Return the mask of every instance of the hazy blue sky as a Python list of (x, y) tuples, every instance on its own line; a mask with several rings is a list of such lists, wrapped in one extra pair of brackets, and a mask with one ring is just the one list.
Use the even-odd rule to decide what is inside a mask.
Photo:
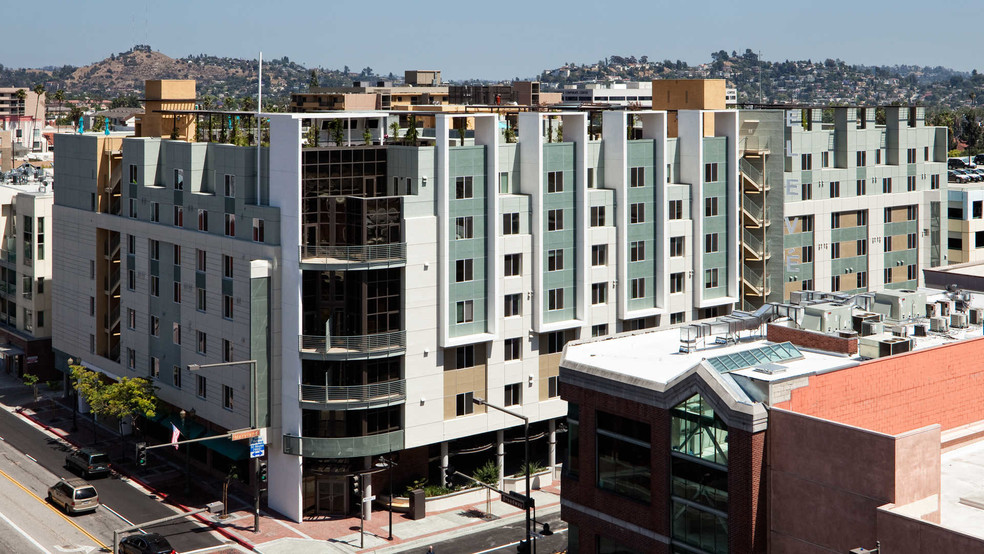
[[(41, 3), (15, 1), (4, 7), (0, 64), (10, 67), (87, 64), (144, 43), (174, 58), (199, 53), (252, 58), (261, 49), (265, 58), (286, 57), (305, 65), (339, 68), (347, 64), (354, 72), (370, 65), (379, 75), (411, 68), (441, 69), (447, 79), (529, 77), (567, 62), (593, 62), (611, 54), (643, 56), (699, 63), (709, 61), (711, 51), (752, 49), (768, 60), (839, 58), (849, 63), (940, 65), (966, 71), (983, 66), (975, 44), (982, 4), (965, 0), (944, 3), (831, 0), (827, 2), (733, 1), (673, 2), (628, 0), (559, 2), (502, 0), (491, 2), (433, 0), (416, 2), (371, 1), (251, 0), (216, 2), (212, 0), (53, 0)], [(974, 15), (959, 32), (953, 25), (962, 14)]]

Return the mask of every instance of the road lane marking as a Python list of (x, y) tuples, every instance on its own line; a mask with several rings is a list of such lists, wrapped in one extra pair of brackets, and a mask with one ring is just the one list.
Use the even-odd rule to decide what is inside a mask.
[(107, 505), (105, 504), (101, 504), (102, 508), (104, 508), (130, 526), (135, 526), (132, 522), (120, 514)]
[(39, 543), (31, 536), (14, 523), (6, 516), (0, 511), (0, 516), (5, 522), (42, 552), (47, 554), (51, 554), (50, 551), (45, 548)]
[(28, 454), (25, 454), (25, 456), (31, 460), (36, 463), (38, 463), (38, 461), (33, 457)]
[(21, 489), (43, 505), (47, 507), (53, 512), (58, 515), (77, 529), (94, 542), (107, 551), (112, 551), (112, 549), (79, 525), (65, 514), (58, 510), (52, 505), (37, 495), (5, 472), (0, 469), (0, 476), (2, 476)]

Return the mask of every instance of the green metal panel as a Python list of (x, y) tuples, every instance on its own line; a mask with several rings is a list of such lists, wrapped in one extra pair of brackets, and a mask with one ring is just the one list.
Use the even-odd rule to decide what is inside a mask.
[[(713, 288), (704, 288), (704, 275), (699, 276), (699, 283), (704, 299), (720, 298), (727, 295), (728, 286), (728, 261), (730, 249), (734, 248), (732, 237), (728, 234), (732, 227), (728, 207), (727, 182), (728, 169), (727, 147), (727, 137), (705, 137), (703, 141), (704, 157), (704, 164), (718, 163), (717, 180), (703, 183), (703, 196), (699, 216), (703, 218), (703, 228), (705, 235), (718, 232), (718, 251), (712, 253), (702, 253), (704, 270), (718, 269), (718, 286)], [(705, 199), (718, 197), (718, 216), (705, 216), (703, 209)], [(700, 242), (699, 248), (703, 252), (705, 236), (694, 238)], [(701, 172), (701, 179), (705, 179), (704, 168), (700, 168)]]
[[(487, 327), (486, 303), (488, 284), (486, 253), (487, 249), (486, 222), (486, 165), (485, 146), (473, 146), (451, 147), (449, 154), (449, 226), (452, 231), (449, 241), (449, 301), (448, 306), (449, 336), (456, 337), (484, 333)], [(473, 238), (456, 240), (454, 233), (456, 217), (473, 217)], [(457, 177), (472, 177), (472, 198), (455, 199), (456, 181)], [(473, 260), (472, 281), (456, 282), (456, 262), (469, 259)], [(471, 322), (457, 323), (457, 302), (472, 300), (473, 318)]]
[[(564, 251), (564, 270), (550, 272), (544, 263), (543, 288), (540, 295), (544, 316), (544, 321), (548, 323), (570, 320), (576, 318), (576, 306), (577, 298), (575, 284), (577, 260), (577, 250), (575, 249), (576, 229), (579, 219), (575, 192), (579, 185), (576, 178), (576, 154), (573, 143), (552, 143), (543, 146), (543, 197), (542, 208), (545, 215), (550, 210), (559, 209), (563, 210), (563, 229), (558, 231), (548, 231), (548, 217), (542, 217), (543, 253), (545, 259), (549, 250), (560, 249)], [(563, 172), (564, 191), (555, 193), (547, 193), (548, 174), (555, 171)], [(562, 289), (564, 298), (564, 309), (549, 310), (549, 292), (553, 289)]]
[(257, 422), (260, 427), (269, 426), (270, 398), (270, 375), (268, 358), (270, 349), (270, 337), (269, 322), (271, 318), (270, 309), (270, 294), (269, 277), (259, 277), (250, 279), (250, 357), (256, 361), (257, 401)]

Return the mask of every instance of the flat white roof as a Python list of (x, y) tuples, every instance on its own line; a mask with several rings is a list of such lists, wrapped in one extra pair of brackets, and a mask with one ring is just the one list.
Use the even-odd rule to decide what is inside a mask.
[(978, 441), (942, 454), (941, 459), (941, 475), (940, 522), (943, 527), (984, 539), (984, 441)]

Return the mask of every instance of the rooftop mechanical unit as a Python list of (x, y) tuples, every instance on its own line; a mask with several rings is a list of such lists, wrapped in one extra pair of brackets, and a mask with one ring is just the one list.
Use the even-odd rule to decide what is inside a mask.
[(956, 328), (968, 328), (968, 314), (961, 312), (953, 312), (950, 317), (950, 323), (951, 327)]
[(859, 340), (859, 356), (866, 358), (880, 358), (911, 351), (913, 347), (913, 340), (909, 338), (899, 337), (883, 334), (863, 338)]
[(930, 330), (934, 332), (938, 332), (942, 333), (948, 331), (948, 320), (943, 317), (934, 317), (930, 319)]

